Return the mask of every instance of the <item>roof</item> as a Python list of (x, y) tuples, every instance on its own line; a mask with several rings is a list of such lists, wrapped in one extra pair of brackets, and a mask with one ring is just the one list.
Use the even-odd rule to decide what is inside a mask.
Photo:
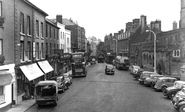
[(57, 82), (53, 80), (48, 80), (44, 81), (40, 81), (37, 85), (46, 85), (53, 84), (57, 84)]
[(171, 77), (163, 76), (165, 77), (161, 77), (158, 79), (175, 79), (177, 78)]
[(141, 26), (139, 26), (133, 34), (129, 37), (130, 39), (130, 44), (132, 44), (135, 39), (140, 35), (141, 31)]
[(64, 25), (77, 25), (75, 23), (67, 19), (63, 19), (62, 22)]
[(150, 32), (144, 32), (141, 34), (136, 38), (134, 39), (136, 40), (133, 40), (132, 44), (135, 43), (137, 43), (145, 41), (150, 34)]
[(48, 16), (48, 14), (33, 4), (28, 0), (21, 0), (33, 8), (40, 12), (46, 16)]
[(51, 20), (46, 18), (46, 22), (47, 22), (57, 28), (60, 29), (55, 23), (56, 22), (51, 21)]

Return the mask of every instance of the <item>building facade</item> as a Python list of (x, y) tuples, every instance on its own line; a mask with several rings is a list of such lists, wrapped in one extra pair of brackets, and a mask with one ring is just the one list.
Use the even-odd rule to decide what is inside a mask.
[[(4, 71), (5, 68), (9, 70), (9, 65), (12, 65), (13, 71), (9, 74), (12, 74), (12, 78), (8, 78), (9, 76), (8, 74), (4, 76), (11, 80), (10, 83), (1, 83), (0, 86), (0, 110), (4, 111), (5, 109), (14, 105), (18, 104), (28, 96), (31, 96), (31, 91), (24, 91), (26, 87), (26, 90), (30, 90), (32, 88), (28, 88), (28, 84), (34, 80), (37, 81), (44, 79), (44, 74), (37, 64), (38, 60), (43, 60), (45, 57), (44, 47), (45, 29), (45, 18), (48, 14), (43, 11), (37, 7), (27, 0), (5, 1), (0, 0), (0, 5), (0, 55), (4, 57), (1, 59), (1, 69), (0, 71)], [(27, 65), (31, 67), (29, 71), (30, 72), (34, 70), (36, 71), (31, 76), (25, 73), (23, 68), (27, 69)], [(9, 82), (8, 81), (0, 81), (1, 82)], [(1, 77), (1, 79), (5, 79)], [(0, 75), (1, 76), (5, 75)]]

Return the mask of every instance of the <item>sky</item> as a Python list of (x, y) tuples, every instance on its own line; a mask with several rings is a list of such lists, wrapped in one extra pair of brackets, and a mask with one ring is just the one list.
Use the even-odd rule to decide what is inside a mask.
[(147, 24), (150, 24), (151, 21), (155, 21), (156, 19), (161, 20), (161, 27), (162, 31), (165, 31), (172, 30), (172, 24), (175, 20), (177, 22), (179, 27), (180, 13), (180, 1), (182, 0), (28, 0), (48, 14), (47, 18), (51, 19), (56, 18), (56, 15), (62, 15), (64, 19), (65, 18), (70, 19), (70, 17), (73, 21), (77, 21), (78, 25), (85, 28), (86, 32), (86, 36), (87, 38), (93, 36), (94, 36), (98, 39), (104, 40), (105, 35), (109, 35), (111, 33), (116, 33), (122, 29), (126, 30), (125, 29), (125, 24), (128, 22), (132, 22), (132, 20), (136, 18), (140, 18), (141, 14), (147, 16)]

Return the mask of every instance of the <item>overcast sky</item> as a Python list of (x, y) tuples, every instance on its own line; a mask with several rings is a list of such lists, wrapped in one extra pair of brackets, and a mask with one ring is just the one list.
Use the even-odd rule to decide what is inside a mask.
[(78, 22), (79, 26), (81, 26), (85, 28), (86, 32), (86, 37), (94, 36), (99, 39), (104, 40), (104, 37), (106, 34), (115, 33), (122, 29), (125, 29), (125, 23), (126, 23), (133, 20), (132, 19), (138, 18), (142, 15), (146, 15), (147, 17), (147, 24), (157, 19), (161, 20), (161, 23), (162, 31), (165, 31), (172, 30), (172, 25), (173, 21), (177, 21), (177, 22), (179, 26), (180, 14), (180, 1), (182, 0), (28, 0), (50, 15), (46, 18), (52, 19), (50, 18), (55, 18), (57, 14), (61, 14), (64, 18), (72, 18), (73, 20)]

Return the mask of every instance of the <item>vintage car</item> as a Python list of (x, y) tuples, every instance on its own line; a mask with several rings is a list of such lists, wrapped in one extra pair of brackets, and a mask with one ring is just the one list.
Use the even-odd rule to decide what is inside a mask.
[(137, 80), (138, 80), (143, 72), (145, 72), (144, 69), (142, 69), (142, 68), (138, 70), (137, 74), (134, 74), (133, 77)]
[(170, 99), (172, 100), (176, 93), (182, 89), (183, 87), (184, 85), (185, 87), (185, 81), (175, 81), (173, 86), (169, 87), (166, 88), (163, 92), (164, 96), (166, 96)]
[(64, 73), (63, 75), (66, 82), (67, 80), (67, 84), (69, 87), (72, 83), (72, 78), (71, 74), (67, 73)]
[(175, 81), (177, 81), (177, 79), (173, 77), (160, 77), (157, 81), (154, 87), (155, 90), (159, 91), (159, 90), (163, 91), (168, 87), (173, 86)]
[(94, 58), (92, 58), (91, 62), (91, 66), (93, 64), (96, 64), (96, 59)]
[(132, 65), (129, 67), (130, 74), (137, 74), (137, 73), (140, 68), (140, 66)]
[(57, 77), (51, 77), (50, 80), (55, 80), (57, 83), (58, 87), (58, 91), (63, 93), (65, 90), (66, 86), (64, 76), (58, 76), (60, 77), (55, 76)]
[(106, 65), (105, 70), (105, 74), (110, 74), (114, 75), (115, 73), (115, 67), (112, 65)]
[(36, 102), (38, 105), (39, 106), (43, 105), (52, 104), (55, 106), (57, 106), (58, 96), (58, 85), (56, 81), (52, 80), (47, 80), (45, 81), (40, 81), (37, 85), (36, 83), (35, 90), (35, 98)]
[(152, 75), (149, 76), (151, 77), (147, 77), (144, 81), (144, 84), (152, 87), (153, 85), (151, 84), (155, 84), (152, 82), (154, 82), (158, 79), (156, 78), (163, 77), (164, 77), (164, 75), (154, 74)]
[(174, 108), (180, 112), (184, 112), (185, 110), (185, 88), (183, 88), (178, 92), (177, 92), (175, 96), (173, 98), (171, 103), (172, 103)]
[(147, 71), (146, 71), (142, 73), (139, 79), (138, 79), (140, 84), (144, 84), (145, 79), (148, 77), (150, 77), (150, 75), (158, 74), (153, 72)]
[(154, 88), (154, 87), (156, 83), (159, 79), (160, 77), (164, 77), (164, 75), (161, 75), (153, 77), (153, 81), (150, 83), (150, 87)]

